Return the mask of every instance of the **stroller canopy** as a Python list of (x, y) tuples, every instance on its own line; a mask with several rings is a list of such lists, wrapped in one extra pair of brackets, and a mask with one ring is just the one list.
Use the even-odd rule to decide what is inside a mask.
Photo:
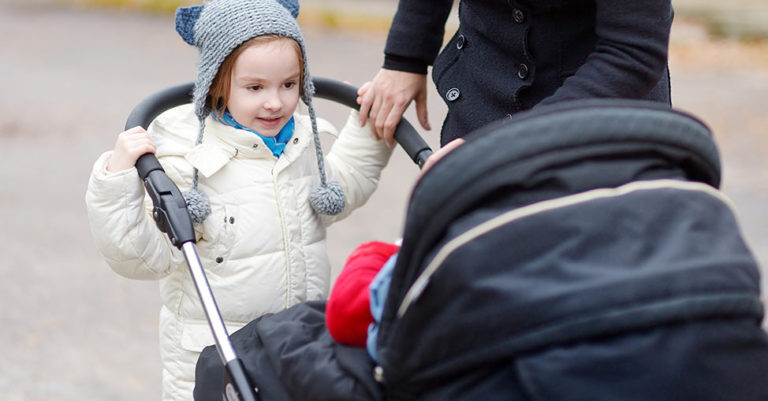
[(694, 117), (662, 105), (640, 101), (592, 100), (549, 106), (491, 125), (469, 135), (466, 142), (431, 168), (415, 187), (410, 200), (402, 246), (389, 291), (378, 341), (378, 350), (389, 394), (406, 399), (423, 396), (421, 390), (546, 347), (685, 321), (726, 317), (745, 317), (759, 323), (762, 318), (757, 265), (744, 242), (728, 200), (717, 189), (720, 183), (720, 166), (717, 148), (709, 129)]

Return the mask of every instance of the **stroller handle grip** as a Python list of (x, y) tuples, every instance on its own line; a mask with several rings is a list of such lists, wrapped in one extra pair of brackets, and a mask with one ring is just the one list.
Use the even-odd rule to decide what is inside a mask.
[[(398, 125), (394, 135), (394, 138), (410, 157), (412, 161), (422, 168), (427, 158), (432, 154), (432, 150), (409, 122), (404, 117)], [(316, 91), (315, 96), (342, 104), (354, 109), (359, 110), (361, 106), (357, 102), (357, 89), (353, 86), (334, 80), (325, 78), (314, 78), (313, 81)]]

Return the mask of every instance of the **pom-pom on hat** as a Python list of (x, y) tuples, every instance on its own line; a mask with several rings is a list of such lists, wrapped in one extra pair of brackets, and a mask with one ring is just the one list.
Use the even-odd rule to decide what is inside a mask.
[[(307, 63), (307, 56), (304, 39), (296, 21), (299, 11), (298, 0), (214, 0), (208, 3), (177, 9), (175, 19), (176, 29), (185, 42), (200, 49), (197, 76), (194, 86), (193, 99), (196, 114), (200, 122), (197, 144), (202, 143), (206, 117), (212, 112), (206, 102), (210, 87), (224, 60), (232, 51), (251, 38), (271, 34), (293, 39), (299, 44), (304, 62), (302, 80), (304, 84), (301, 99), (307, 105), (311, 123), (321, 182), (321, 186), (315, 189), (310, 196), (310, 203), (316, 212), (324, 214), (339, 214), (345, 207), (345, 197), (341, 186), (336, 182), (327, 182), (324, 166), (324, 160), (318, 134), (315, 112), (312, 104), (313, 86)], [(193, 221), (197, 224), (201, 223), (210, 212), (210, 207), (206, 205), (193, 205), (193, 203), (207, 202), (207, 198), (198, 189), (198, 171), (194, 171), (193, 188), (185, 196)]]

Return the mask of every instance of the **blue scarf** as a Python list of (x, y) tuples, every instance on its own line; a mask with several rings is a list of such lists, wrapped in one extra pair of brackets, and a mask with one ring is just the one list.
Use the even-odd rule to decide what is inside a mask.
[(295, 128), (295, 123), (293, 117), (289, 120), (277, 135), (273, 137), (265, 137), (257, 132), (246, 127), (237, 122), (227, 109), (221, 117), (213, 113), (215, 119), (222, 123), (233, 127), (237, 129), (241, 129), (257, 135), (263, 140), (267, 147), (271, 150), (273, 155), (278, 159), (284, 150), (287, 143), (293, 135)]

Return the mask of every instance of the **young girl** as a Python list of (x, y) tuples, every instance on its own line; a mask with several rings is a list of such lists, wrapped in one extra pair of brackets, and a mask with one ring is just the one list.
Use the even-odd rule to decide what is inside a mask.
[[(184, 192), (196, 230), (198, 251), (222, 315), (230, 333), (263, 314), (277, 312), (302, 301), (324, 299), (329, 292), (330, 268), (325, 247), (326, 227), (363, 204), (375, 189), (382, 169), (388, 161), (391, 149), (358, 123), (357, 113), (353, 111), (327, 157), (323, 158), (317, 131), (334, 131), (325, 121), (316, 121), (312, 101), (313, 88), (307, 66), (304, 41), (295, 19), (299, 9), (295, 0), (215, 0), (203, 5), (178, 9), (175, 27), (185, 41), (199, 48), (200, 54), (192, 105), (179, 106), (162, 114), (150, 125), (148, 133), (138, 127), (119, 134), (114, 150), (104, 153), (94, 164), (86, 196), (90, 223), (96, 244), (113, 270), (127, 278), (159, 280), (162, 304), (159, 321), (164, 400), (192, 400), (194, 369), (200, 350), (214, 342), (182, 255), (155, 226), (142, 185), (133, 166), (140, 155), (154, 151), (166, 172)], [(300, 99), (306, 104), (309, 116), (294, 114)]]

